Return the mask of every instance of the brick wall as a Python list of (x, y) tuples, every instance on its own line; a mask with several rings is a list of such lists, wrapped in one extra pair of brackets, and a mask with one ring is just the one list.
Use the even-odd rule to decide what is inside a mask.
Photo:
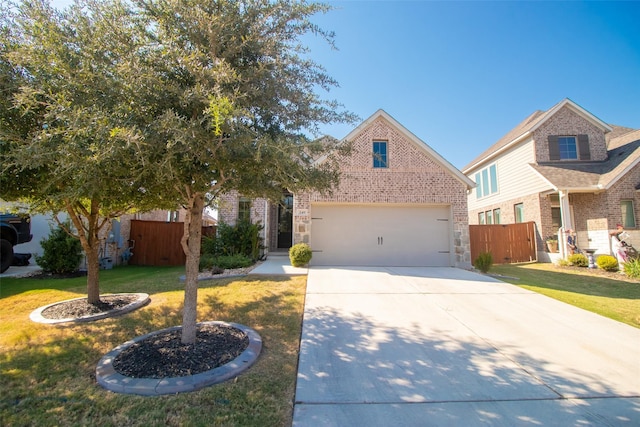
[(548, 135), (572, 135), (585, 134), (589, 136), (589, 143), (591, 160), (598, 161), (606, 160), (607, 156), (607, 151), (604, 131), (599, 128), (576, 113), (569, 106), (564, 106), (550, 118), (539, 128), (534, 131), (533, 138), (535, 142), (537, 162), (548, 162), (550, 158), (548, 140)]
[[(294, 212), (301, 210), (310, 214), (306, 216), (294, 216), (294, 243), (308, 242), (311, 231), (312, 202), (352, 203), (419, 204), (450, 205), (453, 223), (455, 262), (457, 266), (469, 266), (471, 262), (469, 240), (466, 185), (452, 176), (449, 170), (429, 157), (402, 132), (382, 117), (379, 117), (352, 139), (353, 149), (350, 156), (339, 159), (342, 169), (341, 183), (330, 195), (315, 192), (295, 195), (294, 200)], [(372, 145), (373, 140), (388, 141), (388, 168), (373, 168)]]

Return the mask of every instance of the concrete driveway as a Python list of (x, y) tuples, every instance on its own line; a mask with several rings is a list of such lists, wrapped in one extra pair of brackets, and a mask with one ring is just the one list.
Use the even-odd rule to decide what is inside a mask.
[(346, 268), (315, 267), (309, 269), (293, 421), (294, 426), (549, 426), (640, 426), (640, 330), (494, 279), (464, 270), (449, 268)]

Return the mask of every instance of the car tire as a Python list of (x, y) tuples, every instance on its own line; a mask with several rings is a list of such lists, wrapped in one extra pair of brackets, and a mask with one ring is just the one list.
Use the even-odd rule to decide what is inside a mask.
[(0, 256), (0, 273), (4, 273), (12, 264), (13, 260), (13, 246), (10, 241), (1, 238), (0, 243), (0, 247), (1, 251)]

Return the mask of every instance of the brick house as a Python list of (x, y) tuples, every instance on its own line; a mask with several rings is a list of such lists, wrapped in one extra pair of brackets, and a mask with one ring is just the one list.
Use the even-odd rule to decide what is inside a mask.
[[(608, 231), (616, 228), (616, 224), (622, 223), (632, 236), (631, 240), (640, 243), (637, 222), (640, 182), (640, 131), (607, 124), (571, 100), (565, 99), (546, 111), (536, 111), (465, 167), (462, 172), (477, 183), (476, 190), (470, 193), (468, 199), (470, 224), (513, 223), (531, 221), (536, 223), (538, 255), (539, 261), (549, 261), (566, 254), (566, 230), (573, 229), (576, 233), (578, 247), (584, 249), (594, 249), (596, 254), (609, 254), (611, 249)], [(558, 255), (549, 254), (545, 242), (546, 237), (561, 235)]]
[(268, 252), (285, 251), (294, 243), (307, 242), (314, 251), (311, 265), (397, 266), (446, 266), (467, 267), (471, 266), (467, 206), (467, 192), (474, 186), (473, 182), (383, 110), (379, 110), (343, 139), (352, 142), (353, 148), (349, 156), (341, 159), (341, 182), (329, 196), (314, 192), (295, 194), (284, 192), (282, 202), (274, 204), (262, 199), (247, 199), (236, 193), (227, 194), (220, 199), (219, 218), (220, 223), (235, 224), (240, 218), (263, 223), (265, 243)]

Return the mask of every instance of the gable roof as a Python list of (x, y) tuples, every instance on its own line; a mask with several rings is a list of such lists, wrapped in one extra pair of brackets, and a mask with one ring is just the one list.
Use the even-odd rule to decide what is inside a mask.
[(607, 190), (628, 172), (632, 168), (640, 162), (640, 130), (632, 130), (611, 139), (609, 143), (608, 157), (604, 162), (541, 163), (528, 165), (535, 171), (555, 189), (577, 192), (584, 191), (589, 192)]
[[(423, 141), (412, 133), (386, 112), (382, 109), (378, 109), (375, 113), (365, 120), (341, 140), (341, 144), (352, 140), (370, 125), (381, 117), (406, 136), (408, 140), (420, 150), (450, 173), (455, 178), (470, 189), (476, 186), (475, 182), (470, 179), (439, 154)], [(324, 156), (317, 161), (320, 162), (324, 161), (327, 156)]]
[(516, 144), (531, 136), (533, 132), (541, 126), (561, 109), (566, 106), (570, 108), (579, 115), (604, 130), (604, 132), (611, 132), (612, 128), (607, 124), (568, 98), (566, 98), (545, 112), (537, 110), (533, 113), (472, 161), (461, 170), (466, 174)]

